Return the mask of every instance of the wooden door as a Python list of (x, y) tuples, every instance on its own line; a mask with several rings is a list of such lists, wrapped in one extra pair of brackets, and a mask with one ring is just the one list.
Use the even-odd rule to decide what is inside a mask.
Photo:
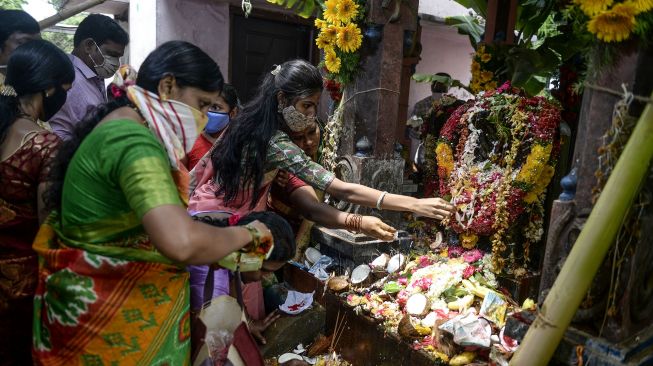
[(310, 26), (252, 17), (246, 18), (235, 14), (232, 19), (231, 64), (231, 81), (238, 91), (242, 101), (246, 102), (255, 92), (264, 73), (272, 70), (273, 65), (282, 63), (286, 61), (298, 58), (310, 60), (312, 44), (312, 34)]

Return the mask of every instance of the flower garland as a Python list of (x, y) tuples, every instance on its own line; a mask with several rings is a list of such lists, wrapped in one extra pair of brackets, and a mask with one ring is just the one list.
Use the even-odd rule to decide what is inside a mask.
[[(546, 189), (552, 177), (559, 148), (557, 132), (560, 121), (559, 109), (541, 97), (525, 98), (507, 83), (496, 91), (481, 93), (476, 100), (465, 104), (455, 111), (442, 129), (436, 152), (440, 182), (440, 194), (445, 197), (449, 196), (457, 209), (455, 216), (446, 223), (460, 235), (461, 244), (466, 248), (473, 248), (481, 236), (491, 237), (494, 268), (499, 273), (504, 267), (505, 235), (529, 206), (542, 201)], [(528, 225), (529, 237), (535, 238), (539, 228)]]
[(498, 66), (497, 63), (502, 64), (499, 59), (498, 55), (494, 53), (492, 48), (483, 44), (480, 44), (473, 56), (471, 68), (472, 76), (469, 86), (472, 92), (476, 94), (482, 91), (489, 91), (497, 88), (497, 75), (491, 70), (497, 70)]
[(362, 43), (362, 35), (360, 25), (365, 17), (364, 9), (365, 3), (359, 0), (327, 0), (324, 4), (323, 12), (320, 17), (315, 20), (315, 25), (319, 32), (316, 42), (317, 47), (323, 51), (323, 58), (320, 64), (327, 72), (326, 79), (337, 83), (328, 86), (332, 96), (339, 95), (335, 91), (336, 85), (341, 91), (341, 85), (345, 85), (352, 81), (359, 67), (360, 56), (358, 51)]
[(646, 40), (653, 24), (653, 0), (627, 0), (623, 1), (605, 0), (574, 0), (573, 3), (581, 10), (585, 17), (580, 21), (587, 22), (586, 28), (589, 32), (601, 41), (608, 43), (618, 43), (629, 39), (633, 34)]

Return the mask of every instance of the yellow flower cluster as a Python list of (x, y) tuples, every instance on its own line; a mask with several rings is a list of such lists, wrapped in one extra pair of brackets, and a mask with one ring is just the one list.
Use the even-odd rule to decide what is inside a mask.
[(444, 168), (447, 177), (450, 175), (454, 168), (453, 153), (452, 149), (450, 145), (444, 142), (439, 142), (436, 148), (436, 154), (437, 162), (438, 166)]
[(549, 184), (555, 173), (555, 168), (552, 166), (547, 164), (543, 169), (539, 177), (535, 183), (534, 188), (528, 193), (526, 195), (523, 200), (529, 204), (535, 202), (544, 191)]
[(587, 25), (588, 31), (604, 42), (620, 42), (629, 38), (636, 26), (637, 22), (636, 15), (653, 10), (653, 0), (628, 0), (621, 2), (615, 4), (615, 0), (573, 0), (590, 19)]
[(494, 79), (494, 72), (484, 69), (487, 63), (492, 60), (492, 55), (486, 51), (484, 45), (480, 45), (473, 57), (471, 69), (472, 73), (472, 78), (470, 83), (470, 87), (473, 93), (475, 94), (481, 91), (493, 90), (497, 88), (497, 83)]
[(323, 15), (324, 19), (315, 19), (315, 25), (320, 32), (316, 40), (316, 44), (320, 49), (324, 50), (324, 60), (327, 70), (332, 73), (336, 74), (340, 71), (341, 65), (341, 60), (336, 50), (346, 53), (351, 53), (357, 51), (360, 47), (362, 43), (362, 34), (360, 28), (353, 21), (357, 16), (359, 12), (359, 5), (353, 0), (326, 0)]
[(475, 247), (479, 239), (479, 237), (475, 234), (470, 232), (466, 232), (461, 234), (460, 233), (461, 244), (463, 248), (467, 249), (471, 249)]
[(552, 148), (552, 144), (541, 145), (536, 143), (532, 148), (530, 153), (527, 157), (526, 161), (521, 168), (517, 176), (516, 180), (530, 185), (535, 185), (537, 182), (548, 163)]

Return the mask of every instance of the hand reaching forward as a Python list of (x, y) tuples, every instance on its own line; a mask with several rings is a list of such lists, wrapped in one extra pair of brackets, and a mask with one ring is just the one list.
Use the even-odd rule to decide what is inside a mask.
[(386, 224), (380, 219), (376, 217), (372, 216), (363, 216), (361, 224), (361, 231), (366, 235), (377, 239), (386, 241), (390, 241), (394, 240), (396, 231), (398, 231), (395, 228)]
[(412, 211), (417, 214), (427, 217), (433, 218), (438, 220), (442, 220), (447, 218), (455, 212), (455, 206), (441, 198), (425, 198), (423, 199), (419, 199), (417, 204)]

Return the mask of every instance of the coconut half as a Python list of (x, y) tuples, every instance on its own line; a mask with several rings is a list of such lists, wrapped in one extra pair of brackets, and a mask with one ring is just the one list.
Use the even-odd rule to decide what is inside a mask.
[(362, 285), (370, 279), (371, 269), (367, 264), (363, 264), (358, 266), (353, 270), (350, 278), (351, 284), (356, 285)]
[(420, 317), (426, 315), (430, 310), (430, 303), (427, 297), (421, 293), (417, 293), (410, 296), (407, 301), (405, 308), (407, 313), (411, 315)]
[(392, 273), (396, 272), (401, 269), (404, 265), (406, 261), (406, 257), (402, 254), (398, 254), (392, 257), (391, 257), (386, 268), (387, 273)]
[(322, 254), (318, 250), (312, 247), (308, 247), (305, 252), (305, 257), (309, 263), (311, 263), (312, 266), (314, 264), (321, 258)]
[(349, 287), (349, 283), (346, 276), (337, 276), (329, 279), (327, 285), (330, 290), (336, 292), (341, 292), (345, 290)]
[(389, 254), (383, 253), (372, 261), (369, 266), (374, 270), (385, 270), (390, 259), (390, 258)]
[(286, 353), (278, 357), (278, 363), (282, 364), (289, 361), (294, 360), (299, 360), (303, 361), (303, 357), (299, 355), (292, 353)]

